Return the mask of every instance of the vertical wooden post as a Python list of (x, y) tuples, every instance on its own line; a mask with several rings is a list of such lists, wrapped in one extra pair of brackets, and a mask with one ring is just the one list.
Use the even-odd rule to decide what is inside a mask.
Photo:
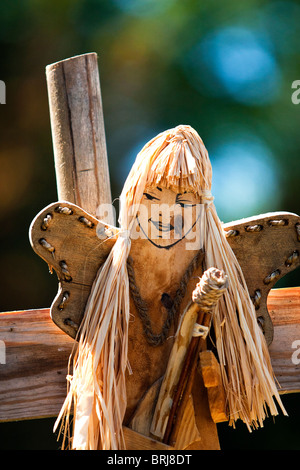
[[(104, 124), (97, 57), (96, 52), (80, 55), (51, 64), (46, 67), (46, 76), (48, 92), (55, 167), (57, 183), (58, 198), (78, 205), (91, 214), (97, 217), (99, 213), (98, 209), (101, 204), (111, 204), (111, 193)], [(104, 221), (113, 224), (111, 216)]]

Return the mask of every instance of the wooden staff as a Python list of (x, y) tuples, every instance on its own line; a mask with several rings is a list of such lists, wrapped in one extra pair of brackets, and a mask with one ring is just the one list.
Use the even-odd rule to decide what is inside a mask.
[[(183, 412), (190, 393), (197, 364), (197, 360), (200, 348), (208, 333), (212, 318), (213, 311), (219, 298), (224, 292), (227, 287), (227, 278), (223, 272), (214, 268), (210, 268), (204, 273), (193, 294), (193, 302), (188, 308), (184, 314), (171, 353), (166, 373), (162, 383), (152, 421), (151, 430), (151, 434), (165, 443), (173, 442), (181, 422), (180, 418)], [(199, 335), (193, 337), (195, 325), (199, 332)], [(202, 337), (202, 341), (198, 340)]]

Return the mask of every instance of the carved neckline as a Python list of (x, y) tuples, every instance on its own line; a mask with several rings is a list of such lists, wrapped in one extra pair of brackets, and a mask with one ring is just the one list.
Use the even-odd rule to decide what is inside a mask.
[(167, 316), (160, 333), (156, 333), (153, 331), (152, 324), (147, 303), (142, 297), (139, 289), (136, 283), (133, 259), (130, 255), (127, 260), (127, 267), (129, 280), (130, 292), (135, 306), (143, 326), (144, 333), (149, 344), (154, 347), (162, 345), (166, 340), (172, 324), (178, 313), (179, 308), (186, 293), (187, 286), (195, 270), (203, 263), (204, 256), (204, 252), (201, 248), (190, 263), (181, 279), (180, 284), (173, 299), (166, 293), (163, 294), (161, 299), (162, 305), (167, 309)]

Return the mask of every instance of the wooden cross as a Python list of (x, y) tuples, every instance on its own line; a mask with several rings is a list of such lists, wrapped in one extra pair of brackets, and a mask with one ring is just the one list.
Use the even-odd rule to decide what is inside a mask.
[[(47, 66), (47, 79), (58, 193), (58, 201), (43, 209), (34, 219), (30, 228), (30, 240), (34, 250), (57, 273), (59, 284), (58, 293), (50, 308), (0, 313), (0, 339), (5, 348), (5, 364), (0, 365), (1, 379), (0, 421), (6, 421), (57, 416), (66, 394), (66, 378), (68, 361), (94, 277), (114, 243), (118, 233), (111, 220), (104, 222), (99, 219), (99, 204), (111, 204), (110, 185), (97, 59), (96, 54), (85, 54)], [(300, 288), (273, 289), (277, 280), (300, 265), (300, 218), (293, 213), (275, 212), (234, 222), (224, 225), (228, 238), (241, 266), (261, 324), (268, 343), (274, 371), (280, 386), (280, 393), (300, 392), (300, 376), (294, 356), (300, 337)], [(215, 424), (227, 418), (222, 411), (222, 388), (218, 379), (218, 366), (213, 356), (206, 352), (202, 357), (201, 375), (206, 391), (203, 396), (202, 419), (211, 430), (203, 441), (203, 449), (219, 448)], [(157, 395), (160, 384), (156, 384), (149, 392), (135, 415), (134, 424), (124, 427), (127, 449), (170, 449), (170, 445), (151, 438), (147, 418), (147, 405)], [(85, 257), (86, 252), (92, 253), (89, 257)], [(181, 449), (187, 443), (181, 442)]]

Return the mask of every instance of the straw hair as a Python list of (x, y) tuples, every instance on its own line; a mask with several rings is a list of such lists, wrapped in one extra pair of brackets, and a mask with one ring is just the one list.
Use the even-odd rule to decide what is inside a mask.
[[(125, 183), (120, 199), (120, 214), (119, 221), (121, 232), (105, 263), (99, 271), (93, 284), (79, 333), (77, 349), (72, 359), (73, 375), (69, 377), (69, 387), (67, 396), (55, 425), (56, 430), (60, 421), (64, 434), (63, 447), (91, 450), (96, 449), (117, 450), (125, 447), (122, 432), (122, 423), (126, 408), (126, 393), (125, 374), (127, 365), (128, 328), (130, 309), (128, 274), (126, 265), (131, 245), (130, 235), (145, 188), (158, 185), (179, 192), (183, 190), (195, 193), (205, 205), (201, 221), (204, 235), (203, 246), (205, 251), (206, 269), (213, 267), (223, 270), (228, 278), (229, 286), (223, 297), (219, 302), (214, 317), (214, 326), (218, 356), (228, 404), (229, 424), (233, 425), (237, 419), (242, 419), (250, 431), (252, 427), (262, 426), (267, 413), (267, 406), (272, 415), (278, 414), (275, 399), (285, 415), (286, 413), (280, 399), (274, 379), (267, 345), (256, 320), (256, 316), (241, 269), (226, 239), (211, 196), (212, 168), (206, 148), (196, 131), (189, 126), (181, 125), (162, 133), (147, 143), (138, 155)], [(73, 411), (73, 430), (70, 422)]]

